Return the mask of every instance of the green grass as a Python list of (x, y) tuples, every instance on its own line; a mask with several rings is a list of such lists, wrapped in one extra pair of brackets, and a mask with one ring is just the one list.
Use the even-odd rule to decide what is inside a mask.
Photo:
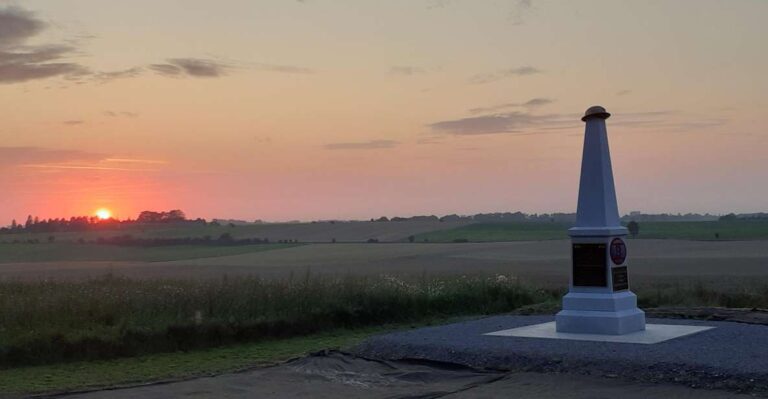
[(506, 241), (562, 239), (568, 238), (567, 229), (571, 226), (560, 223), (534, 223), (517, 222), (513, 223), (480, 223), (468, 225), (452, 229), (443, 230), (416, 235), (416, 242), (422, 242), (426, 240), (430, 242), (453, 242), (454, 240), (465, 239), (471, 242), (483, 242)]
[(265, 244), (234, 246), (214, 246), (188, 245), (145, 247), (138, 247), (91, 244), (57, 243), (41, 243), (39, 244), (0, 244), (0, 263), (27, 262), (74, 261), (140, 261), (144, 262), (165, 261), (223, 256), (287, 248), (300, 244)]
[(188, 350), (269, 339), (301, 336), (342, 328), (353, 328), (460, 315), (502, 313), (551, 298), (552, 294), (521, 285), (512, 279), (489, 277), (455, 278), (420, 278), (410, 281), (389, 277), (370, 278), (349, 276), (338, 278), (306, 276), (284, 280), (263, 280), (245, 277), (219, 280), (135, 280), (111, 277), (79, 282), (48, 281), (28, 282), (0, 280), (0, 368), (45, 363), (103, 359)]
[[(463, 239), (473, 242), (563, 239), (568, 238), (567, 229), (572, 225), (561, 223), (480, 223), (417, 235), (415, 240), (422, 243), (425, 239), (431, 242), (450, 242)], [(641, 222), (638, 238), (659, 239), (715, 240), (718, 233), (720, 240), (739, 240), (768, 239), (768, 221), (709, 221), (705, 222)]]
[(0, 370), (0, 394), (25, 394), (47, 392), (58, 392), (143, 383), (151, 381), (183, 379), (198, 376), (225, 373), (282, 361), (320, 350), (351, 347), (372, 334), (408, 326), (400, 326), (373, 327), (350, 330), (339, 330), (302, 337), (274, 340), (187, 352), (164, 353), (120, 359), (26, 367)]
[(768, 239), (768, 221), (753, 221), (746, 220), (742, 221), (714, 221), (692, 222), (644, 222), (639, 224), (640, 228), (639, 234), (637, 238), (678, 239), (703, 240), (712, 240), (716, 239), (715, 234), (719, 234), (719, 240), (743, 240), (764, 239)]

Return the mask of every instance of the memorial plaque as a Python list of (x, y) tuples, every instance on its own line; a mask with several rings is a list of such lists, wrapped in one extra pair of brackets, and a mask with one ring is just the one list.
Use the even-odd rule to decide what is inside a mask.
[(626, 259), (627, 254), (627, 250), (624, 241), (620, 238), (616, 238), (611, 241), (610, 248), (610, 256), (614, 264), (619, 265), (623, 264)]
[(572, 250), (573, 270), (573, 286), (607, 287), (607, 245), (605, 244), (573, 244)]
[(627, 266), (621, 266), (612, 268), (612, 273), (613, 291), (629, 290), (628, 275)]

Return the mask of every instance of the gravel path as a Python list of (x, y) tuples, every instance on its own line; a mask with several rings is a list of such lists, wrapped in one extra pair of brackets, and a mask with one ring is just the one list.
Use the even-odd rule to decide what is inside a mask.
[(490, 336), (482, 335), (489, 332), (552, 321), (552, 316), (499, 316), (435, 327), (424, 328), (373, 337), (355, 349), (355, 353), (372, 358), (396, 360), (407, 359), (423, 359), (467, 365), (475, 368), (511, 371), (561, 372), (613, 377), (636, 382), (664, 382), (681, 383), (690, 386), (754, 393), (768, 396), (768, 326), (737, 323), (663, 319), (648, 319), (649, 323), (703, 325), (715, 326), (715, 329), (653, 345), (647, 345)]

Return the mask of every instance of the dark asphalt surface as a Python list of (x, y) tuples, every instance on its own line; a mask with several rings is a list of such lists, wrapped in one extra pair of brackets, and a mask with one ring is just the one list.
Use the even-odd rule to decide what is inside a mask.
[(768, 393), (768, 326), (723, 322), (709, 322), (688, 320), (648, 319), (648, 323), (702, 325), (714, 326), (714, 329), (652, 345), (488, 336), (482, 334), (501, 330), (552, 321), (553, 316), (498, 316), (447, 325), (394, 333), (373, 337), (354, 349), (356, 354), (372, 358), (393, 360), (418, 359), (454, 363), (482, 369), (517, 371), (563, 372), (614, 377), (646, 382), (673, 382), (699, 387), (724, 389), (741, 392)]

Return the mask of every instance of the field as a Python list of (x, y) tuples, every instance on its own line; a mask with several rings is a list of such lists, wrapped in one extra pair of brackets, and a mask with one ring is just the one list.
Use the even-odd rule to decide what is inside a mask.
[[(9, 235), (0, 238), (0, 282), (0, 380), (5, 376), (33, 376), (55, 370), (58, 375), (71, 375), (54, 384), (13, 383), (7, 388), (22, 392), (78, 386), (76, 374), (65, 373), (55, 365), (76, 362), (84, 373), (102, 377), (82, 380), (103, 384), (231, 370), (250, 363), (238, 354), (262, 351), (302, 342), (300, 352), (321, 348), (329, 342), (345, 342), (316, 338), (344, 330), (343, 336), (359, 337), (379, 325), (395, 323), (422, 323), (451, 317), (516, 311), (527, 312), (555, 312), (569, 279), (570, 247), (561, 224), (459, 224), (388, 222), (362, 222), (358, 224), (324, 223), (293, 225), (215, 226), (198, 231), (165, 226), (138, 232), (146, 237), (183, 237), (233, 231), (241, 237), (258, 237), (270, 228), (298, 238), (299, 244), (266, 244), (235, 246), (202, 245), (137, 247), (78, 243), (78, 235), (58, 232), (53, 243), (8, 243)], [(763, 240), (767, 224), (746, 222), (699, 222), (695, 223), (643, 223), (639, 238), (628, 240), (631, 282), (642, 307), (683, 306), (768, 307), (768, 240)], [(137, 366), (135, 359), (150, 359), (151, 372)], [(252, 356), (250, 364), (282, 357)], [(90, 232), (91, 239), (107, 233)], [(415, 243), (408, 242), (408, 235), (416, 235)], [(325, 238), (338, 235), (336, 244)], [(377, 243), (367, 243), (368, 237), (381, 240)], [(720, 240), (708, 237), (715, 230)], [(19, 365), (44, 365), (22, 369)], [(461, 237), (471, 242), (452, 242)]]
[[(417, 241), (440, 242), (453, 242), (457, 240), (466, 240), (472, 242), (482, 242), (528, 240), (540, 240), (563, 239), (567, 238), (567, 230), (571, 225), (562, 223), (519, 223), (483, 223), (471, 224), (451, 229), (445, 229), (416, 235)], [(640, 230), (637, 238), (652, 239), (719, 240), (743, 240), (768, 239), (768, 221), (743, 221), (671, 222), (646, 222), (640, 223)]]
[[(564, 240), (448, 244), (444, 243), (310, 244), (277, 248), (259, 245), (253, 246), (256, 251), (223, 256), (162, 261), (145, 261), (115, 257), (110, 260), (80, 261), (67, 258), (56, 261), (0, 263), (0, 279), (16, 279), (31, 280), (45, 279), (79, 280), (98, 277), (108, 274), (140, 279), (215, 278), (242, 276), (276, 279), (307, 274), (333, 276), (345, 275), (366, 276), (392, 275), (401, 276), (433, 275), (437, 276), (510, 274), (535, 284), (566, 284), (570, 265), (569, 241)], [(691, 277), (704, 278), (768, 276), (768, 244), (761, 240), (730, 241), (652, 240), (637, 239), (628, 241), (631, 272), (635, 281)], [(99, 250), (116, 250), (111, 255), (144, 251), (137, 248), (94, 246)], [(173, 248), (150, 248), (182, 255)], [(32, 250), (49, 244), (23, 244)], [(250, 247), (224, 247), (219, 250), (245, 250)], [(75, 254), (82, 258), (93, 256), (87, 252)], [(77, 250), (84, 251), (92, 247), (76, 245)]]
[(102, 237), (110, 237), (126, 235), (145, 238), (211, 237), (216, 238), (227, 232), (235, 238), (252, 238), (267, 239), (272, 243), (287, 240), (305, 242), (329, 243), (335, 240), (339, 242), (363, 242), (373, 239), (389, 242), (407, 241), (408, 236), (443, 229), (449, 229), (466, 225), (466, 222), (412, 221), (394, 222), (374, 222), (353, 221), (347, 222), (281, 223), (239, 225), (232, 226), (226, 225), (172, 224), (138, 225), (126, 226), (117, 230), (103, 231), (45, 233), (32, 234), (28, 233), (0, 235), (0, 242), (26, 241), (34, 238), (44, 243), (50, 236), (54, 236), (56, 241), (75, 242), (81, 239), (90, 241)]

